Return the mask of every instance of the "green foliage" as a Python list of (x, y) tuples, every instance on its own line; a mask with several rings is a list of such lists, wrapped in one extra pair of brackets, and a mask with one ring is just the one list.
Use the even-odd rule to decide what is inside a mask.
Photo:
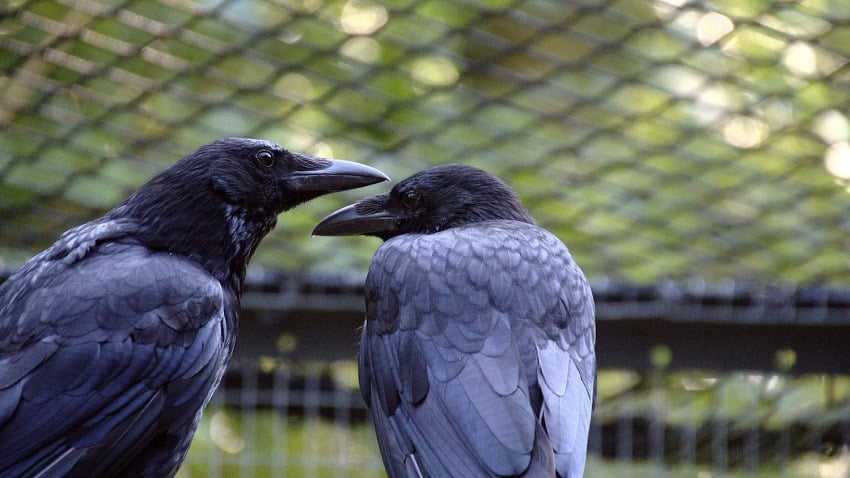
[(348, 427), (326, 419), (308, 419), (281, 416), (273, 412), (263, 411), (248, 415), (236, 413), (232, 410), (212, 407), (206, 412), (193, 441), (188, 458), (177, 476), (183, 478), (212, 476), (241, 477), (249, 473), (254, 477), (307, 476), (334, 478), (338, 476), (363, 477), (376, 477), (385, 476), (372, 429), (366, 423)]
[[(847, 418), (850, 395), (850, 377), (814, 375), (797, 378), (778, 374), (718, 374), (704, 371), (666, 372), (660, 369), (643, 376), (631, 371), (602, 370), (598, 378), (598, 403), (595, 417), (602, 425), (626, 417), (645, 417), (655, 419), (665, 426), (698, 428), (712, 420), (724, 420), (731, 434), (758, 428), (766, 432), (780, 431), (794, 424), (826, 427)], [(338, 421), (308, 412), (304, 415), (285, 415), (269, 410), (241, 409), (214, 404), (205, 412), (186, 461), (178, 474), (179, 478), (214, 476), (231, 477), (249, 476), (378, 477), (384, 474), (373, 431), (367, 423)], [(758, 457), (763, 464), (753, 473), (734, 466), (724, 470), (721, 476), (734, 477), (755, 476), (763, 478), (786, 476), (821, 478), (846, 476), (850, 468), (850, 454), (837, 449), (832, 455), (808, 453), (792, 455), (784, 466), (767, 455)], [(590, 456), (585, 477), (625, 476), (635, 478), (713, 476), (717, 471), (704, 457), (693, 463), (670, 463), (662, 461), (621, 461)], [(356, 387), (356, 363), (338, 362), (306, 373), (329, 373), (337, 386), (346, 391)]]
[[(44, 1), (7, 3), (0, 19), (0, 203), (0, 257), (19, 257), (38, 252), (64, 230), (111, 207), (159, 170), (208, 140), (230, 135), (266, 137), (290, 148), (365, 162), (386, 169), (396, 180), (435, 163), (464, 162), (494, 171), (513, 185), (542, 225), (561, 235), (589, 275), (607, 275), (648, 282), (701, 275), (710, 281), (733, 278), (771, 282), (848, 284), (846, 253), (849, 158), (826, 161), (825, 152), (850, 140), (847, 112), (850, 99), (845, 66), (850, 59), (846, 5), (828, 0), (789, 3), (717, 1), (712, 3), (507, 1), (236, 0), (223, 3), (96, 0), (82, 3)], [(288, 214), (258, 253), (254, 263), (289, 268), (363, 272), (376, 243), (365, 239), (309, 239), (311, 225), (338, 206), (387, 187), (383, 185), (320, 201)], [(47, 209), (52, 221), (35, 228)]]

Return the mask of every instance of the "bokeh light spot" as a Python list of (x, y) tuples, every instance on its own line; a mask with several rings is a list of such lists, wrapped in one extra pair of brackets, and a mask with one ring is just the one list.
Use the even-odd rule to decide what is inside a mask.
[(367, 37), (354, 37), (344, 43), (340, 49), (341, 53), (346, 56), (365, 63), (375, 63), (380, 59), (381, 49), (380, 44), (374, 39)]
[(343, 30), (347, 33), (354, 35), (369, 35), (373, 33), (383, 26), (388, 21), (388, 13), (384, 6), (374, 3), (362, 0), (350, 0), (343, 6), (340, 17), (340, 22)]
[(708, 46), (716, 42), (734, 30), (734, 23), (726, 16), (715, 12), (711, 12), (701, 17), (696, 26), (696, 32), (698, 41), (704, 46)]
[(764, 122), (754, 118), (739, 115), (733, 117), (725, 123), (723, 130), (724, 140), (729, 144), (741, 148), (747, 149), (756, 147), (762, 144), (767, 137), (769, 132), (769, 128)]
[(417, 60), (412, 64), (412, 75), (415, 80), (421, 83), (433, 86), (448, 86), (453, 84), (458, 81), (459, 75), (458, 70), (452, 62), (446, 59), (437, 57), (430, 57)]
[(839, 179), (850, 180), (850, 143), (843, 141), (832, 144), (827, 150), (824, 158), (825, 166), (828, 172)]

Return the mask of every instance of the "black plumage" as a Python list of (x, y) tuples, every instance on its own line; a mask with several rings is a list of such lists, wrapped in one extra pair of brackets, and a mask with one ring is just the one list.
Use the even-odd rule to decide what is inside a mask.
[(550, 476), (579, 477), (583, 474), (590, 418), (595, 399), (595, 335), (594, 304), (587, 280), (561, 241), (535, 223), (513, 191), (498, 178), (478, 169), (457, 164), (427, 169), (399, 183), (391, 192), (366, 199), (340, 210), (323, 220), (313, 232), (318, 235), (371, 234), (385, 239), (372, 261), (366, 282), (366, 321), (361, 335), (360, 380), (363, 397), (370, 407), (386, 469), (391, 477), (419, 477)]
[(54, 245), (28, 261), (0, 287), (0, 476), (172, 477), (185, 456), (203, 409), (221, 378), (234, 346), (245, 266), (263, 237), (275, 225), (277, 214), (321, 194), (375, 183), (387, 179), (381, 172), (362, 165), (289, 152), (271, 142), (230, 137), (207, 144), (164, 171), (101, 218), (67, 231)]

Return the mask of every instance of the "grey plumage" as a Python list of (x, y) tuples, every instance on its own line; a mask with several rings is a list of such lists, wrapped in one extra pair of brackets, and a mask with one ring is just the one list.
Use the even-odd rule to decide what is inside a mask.
[(561, 241), (536, 225), (510, 189), (495, 177), (474, 168), (452, 165), (427, 170), (403, 181), (390, 193), (367, 199), (331, 215), (316, 227), (315, 234), (374, 234), (387, 240), (375, 253), (366, 282), (366, 320), (361, 338), (360, 379), (363, 395), (372, 413), (387, 472), (394, 477), (441, 476), (549, 476), (576, 477), (583, 474), (590, 418), (595, 397), (594, 306), (588, 282)]

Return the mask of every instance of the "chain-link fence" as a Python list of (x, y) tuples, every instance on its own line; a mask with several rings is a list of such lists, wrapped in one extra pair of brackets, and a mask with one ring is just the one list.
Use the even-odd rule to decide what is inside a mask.
[[(298, 0), (88, 0), (14, 1), (4, 3), (0, 28), (0, 197), (0, 238), (7, 261), (19, 262), (68, 228), (110, 207), (157, 171), (211, 138), (232, 135), (265, 137), (293, 149), (369, 162), (400, 178), (431, 164), (458, 161), (480, 165), (503, 176), (516, 188), (541, 223), (563, 237), (587, 271), (645, 282), (663, 277), (746, 278), (769, 281), (849, 283), (847, 253), (850, 159), (847, 113), (850, 94), (850, 7), (842, 0), (693, 2), (685, 0), (563, 2), (538, 0), (395, 0), (391, 2)], [(324, 213), (361, 192), (321, 201), (287, 215), (254, 262), (289, 268), (363, 269), (374, 246), (364, 241), (308, 240), (307, 230)], [(345, 253), (326, 254), (331, 246)]]
[[(599, 377), (608, 389), (591, 430), (590, 455), (587, 477), (701, 477), (705, 476), (814, 477), (846, 477), (850, 472), (850, 456), (845, 448), (850, 438), (850, 405), (845, 398), (850, 376), (791, 376), (780, 374), (718, 374), (699, 372), (637, 374), (626, 371), (604, 370)], [(385, 476), (372, 429), (364, 416), (366, 411), (357, 391), (344, 382), (354, 363), (339, 363), (322, 367), (279, 366), (268, 373), (259, 375), (253, 366), (234, 373), (233, 380), (226, 382), (205, 415), (187, 462), (178, 476), (336, 477)], [(842, 390), (842, 399), (832, 403), (836, 389)]]
[[(369, 163), (398, 179), (432, 164), (463, 161), (499, 174), (516, 189), (539, 222), (560, 236), (595, 283), (607, 319), (635, 325), (600, 326), (600, 342), (619, 333), (647, 340), (647, 349), (603, 348), (610, 360), (600, 373), (600, 405), (593, 430), (588, 476), (848, 476), (848, 382), (845, 357), (819, 354), (821, 344), (846, 336), (850, 309), (835, 288), (850, 285), (850, 242), (850, 3), (842, 0), (748, 1), (365, 0), (10, 0), (0, 6), (0, 265), (15, 266), (53, 241), (64, 230), (101, 214), (167, 165), (209, 140), (224, 136), (264, 137), (292, 149)], [(242, 331), (243, 366), (233, 371), (203, 423), (182, 476), (374, 476), (382, 472), (349, 361), (288, 356), (292, 335), (274, 335), (274, 354), (251, 349), (256, 335)], [(374, 189), (325, 197), (285, 215), (257, 252), (253, 264), (293, 271), (329, 272), (343, 284), (359, 281), (377, 243), (367, 238), (310, 238), (309, 230), (325, 213)], [(356, 295), (330, 294), (297, 322), (290, 313), (279, 319), (309, 327), (315, 318), (361, 306)], [(788, 288), (811, 285), (789, 304), (776, 307), (736, 288), (742, 282)], [(698, 307), (682, 306), (681, 295), (611, 288), (621, 280), (641, 284), (686, 284), (700, 290)], [(355, 346), (354, 323), (327, 340)], [(806, 326), (792, 329), (747, 328), (763, 321)], [(651, 325), (663, 318), (682, 321), (680, 328), (656, 329)], [(770, 339), (782, 349), (750, 354)], [(723, 349), (729, 362), (701, 358)], [(286, 312), (288, 295), (268, 298)], [(272, 307), (258, 297), (247, 309)], [(717, 316), (699, 314), (718, 303)], [(737, 324), (709, 331), (706, 324)], [(687, 369), (674, 366), (684, 353)], [(704, 293), (714, 287), (731, 295)], [(764, 357), (779, 361), (772, 371)]]
[[(820, 290), (822, 298), (813, 301), (813, 290), (747, 290), (738, 286), (712, 290), (691, 284), (642, 287), (597, 282), (599, 381), (599, 402), (591, 429), (588, 477), (709, 477), (732, 476), (839, 478), (850, 476), (850, 377), (847, 373), (850, 311), (850, 292)], [(233, 365), (203, 422), (181, 476), (383, 476), (383, 472), (364, 404), (357, 389), (355, 355), (357, 330), (363, 316), (362, 283), (317, 278), (273, 275), (251, 285), (245, 295), (242, 333)]]

